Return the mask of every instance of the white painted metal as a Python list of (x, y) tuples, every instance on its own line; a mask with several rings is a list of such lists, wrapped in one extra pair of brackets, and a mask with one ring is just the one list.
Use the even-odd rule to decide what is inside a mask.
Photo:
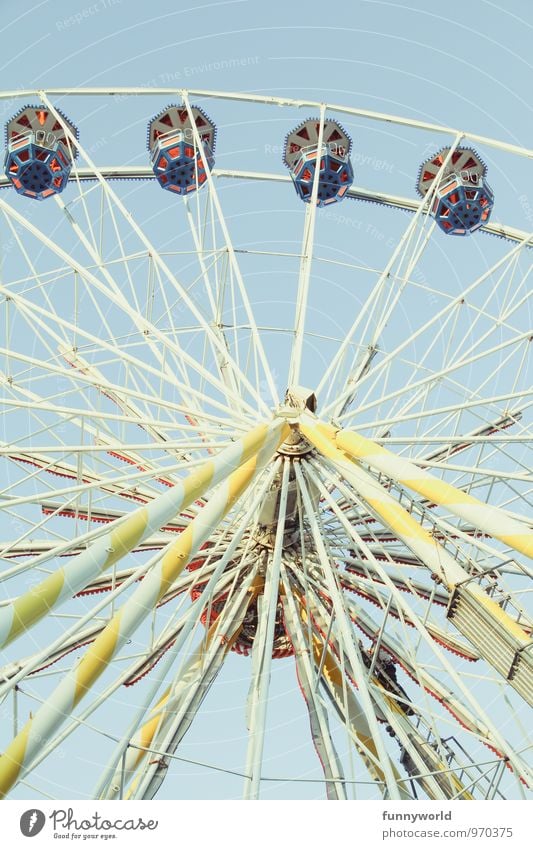
[(288, 492), (290, 461), (285, 458), (283, 462), (283, 469), (280, 496), (278, 521), (273, 552), (267, 563), (264, 592), (260, 606), (258, 601), (259, 617), (258, 633), (253, 651), (257, 658), (254, 678), (251, 685), (250, 698), (250, 716), (249, 739), (245, 771), (247, 775), (244, 788), (244, 799), (259, 799), (266, 721), (276, 614), (279, 596), (280, 576)]

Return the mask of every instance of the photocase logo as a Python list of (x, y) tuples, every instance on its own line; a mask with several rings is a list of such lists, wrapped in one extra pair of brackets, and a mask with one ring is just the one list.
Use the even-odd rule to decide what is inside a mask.
[(23, 813), (20, 819), (20, 829), (23, 835), (27, 837), (33, 837), (40, 833), (44, 826), (46, 819), (45, 815), (41, 810), (35, 809), (30, 809)]

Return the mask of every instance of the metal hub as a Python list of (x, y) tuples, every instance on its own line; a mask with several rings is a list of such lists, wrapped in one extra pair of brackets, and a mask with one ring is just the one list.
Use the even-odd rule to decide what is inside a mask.
[(277, 453), (280, 455), (291, 457), (298, 457), (306, 455), (312, 452), (313, 448), (309, 443), (302, 435), (298, 429), (292, 428), (288, 438), (280, 446)]

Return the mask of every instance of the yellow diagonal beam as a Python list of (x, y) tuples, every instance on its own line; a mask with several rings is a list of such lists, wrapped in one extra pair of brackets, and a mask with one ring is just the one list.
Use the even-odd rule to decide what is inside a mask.
[(110, 524), (107, 532), (82, 553), (72, 558), (64, 565), (9, 604), (0, 608), (0, 648), (4, 647), (51, 612), (54, 608), (74, 595), (102, 572), (122, 558), (152, 533), (158, 530), (185, 508), (259, 451), (274, 431), (279, 432), (280, 423), (272, 422), (258, 425), (227, 448), (204, 463), (166, 492), (158, 496), (150, 503), (136, 510), (124, 520), (118, 520)]
[(337, 447), (356, 460), (361, 460), (396, 481), (426, 498), (432, 503), (445, 507), (450, 512), (464, 520), (468, 521), (476, 528), (501, 541), (506, 545), (533, 559), (533, 529), (510, 516), (500, 508), (484, 503), (473, 496), (434, 476), (419, 467), (414, 463), (393, 453), (384, 447), (355, 432), (347, 430), (337, 430), (330, 425), (320, 423), (316, 426), (325, 434), (334, 441)]
[[(321, 675), (334, 702), (338, 704), (340, 710), (346, 713), (346, 718), (349, 725), (354, 743), (369, 773), (375, 781), (385, 784), (385, 775), (380, 765), (379, 754), (363, 711), (358, 700), (348, 684), (344, 674), (332, 651), (325, 644), (325, 638), (313, 627), (312, 636), (312, 651), (316, 668), (321, 670)], [(307, 627), (308, 619), (308, 614), (302, 597), (297, 596), (299, 604), (299, 614), (303, 625)], [(393, 774), (400, 787), (400, 792), (402, 796), (406, 793), (402, 788), (400, 775), (393, 766)]]
[(263, 433), (259, 452), (227, 477), (215, 494), (184, 531), (166, 551), (160, 561), (148, 574), (135, 591), (117, 612), (77, 664), (63, 679), (49, 698), (15, 738), (0, 758), (0, 797), (4, 797), (17, 780), (21, 772), (30, 765), (36, 754), (62, 724), (115, 657), (121, 648), (154, 608), (170, 586), (178, 577), (193, 555), (208, 538), (245, 490), (255, 475), (268, 463), (276, 449), (286, 437), (290, 428), (285, 422), (278, 420)]

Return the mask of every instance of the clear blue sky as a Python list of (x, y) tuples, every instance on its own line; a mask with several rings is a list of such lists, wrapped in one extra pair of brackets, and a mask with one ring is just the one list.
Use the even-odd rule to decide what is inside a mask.
[[(277, 0), (267, 3), (250, 0), (204, 3), (187, 3), (156, 0), (148, 4), (134, 0), (97, 0), (93, 4), (77, 0), (33, 3), (25, 0), (14, 5), (2, 0), (2, 84), (4, 88), (32, 85), (62, 86), (175, 84), (209, 88), (240, 89), (318, 97), (449, 124), (462, 125), (477, 131), (526, 144), (531, 128), (531, 5), (525, 0), (498, 3), (470, 0), (458, 6), (442, 4), (437, 8), (420, 0), (408, 3), (362, 0), (340, 5), (287, 3)], [(212, 63), (255, 57), (257, 61), (243, 68), (208, 69)]]

